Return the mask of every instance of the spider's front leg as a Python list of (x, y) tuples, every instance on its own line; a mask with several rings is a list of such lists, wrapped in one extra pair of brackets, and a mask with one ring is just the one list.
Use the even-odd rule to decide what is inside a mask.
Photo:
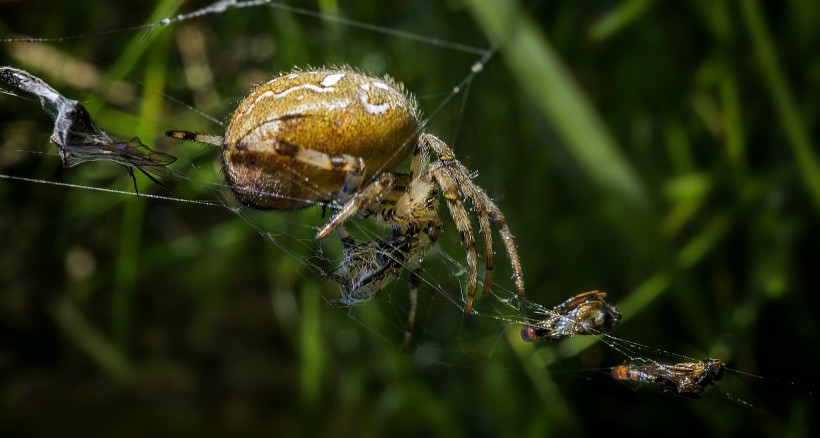
[(333, 216), (330, 220), (317, 234), (317, 239), (322, 239), (356, 213), (362, 208), (372, 203), (378, 203), (381, 198), (393, 188), (396, 180), (394, 174), (386, 172), (377, 176), (369, 183), (359, 190), (351, 197), (344, 204)]

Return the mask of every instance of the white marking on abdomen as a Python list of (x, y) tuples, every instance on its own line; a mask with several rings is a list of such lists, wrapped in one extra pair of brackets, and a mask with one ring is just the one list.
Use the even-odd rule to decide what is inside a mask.
[(370, 114), (381, 114), (387, 111), (390, 107), (389, 103), (385, 103), (378, 105), (372, 104), (368, 101), (368, 97), (367, 93), (361, 92), (360, 95), (360, 100), (366, 111)]
[(334, 85), (340, 81), (345, 75), (344, 73), (337, 73), (339, 74), (335, 74), (329, 75), (322, 80), (320, 84), (326, 87), (330, 87)]

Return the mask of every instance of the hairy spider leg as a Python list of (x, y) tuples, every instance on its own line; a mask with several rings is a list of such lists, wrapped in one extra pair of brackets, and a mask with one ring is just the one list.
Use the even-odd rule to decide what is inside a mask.
[(224, 137), (216, 135), (175, 130), (169, 130), (164, 133), (167, 137), (185, 141), (190, 141), (208, 145), (220, 148), (222, 148), (224, 141)]
[(392, 172), (386, 172), (377, 176), (360, 190), (359, 190), (338, 210), (327, 224), (317, 233), (317, 238), (324, 238), (334, 229), (338, 227), (355, 214), (363, 207), (373, 202), (379, 203), (380, 198), (392, 189), (395, 183), (396, 178)]
[(491, 248), (486, 251), (485, 273), (483, 283), (482, 295), (488, 295), (491, 286), (494, 268), (494, 256), (492, 231), (490, 227), (490, 218), (485, 214), (479, 214), (479, 209), (474, 207), (479, 220), (479, 226), (480, 232), (484, 237), (485, 248)]
[(475, 247), (475, 240), (469, 215), (459, 197), (459, 192), (454, 183), (441, 168), (441, 161), (434, 163), (434, 167), (430, 172), (433, 176), (436, 183), (441, 187), (442, 191), (466, 252), (467, 263), (469, 270), (469, 278), (468, 297), (465, 308), (465, 314), (471, 314), (477, 283), (477, 259)]
[[(513, 275), (516, 285), (518, 297), (523, 298), (524, 286), (521, 265), (512, 233), (507, 225), (505, 216), (488, 195), (477, 185), (473, 182), (468, 170), (456, 159), (452, 150), (441, 140), (433, 135), (424, 133), (420, 137), (419, 143), (426, 147), (432, 149), (438, 156), (443, 168), (449, 177), (455, 181), (462, 195), (469, 199), (479, 219), (480, 231), (485, 234), (485, 242), (492, 242), (492, 237), (486, 237), (492, 233), (488, 225), (491, 220), (498, 227), (513, 269)], [(493, 270), (492, 247), (486, 247), (488, 272)], [(485, 293), (489, 291), (489, 286), (485, 283), (484, 289)], [(487, 220), (480, 220), (483, 216)]]

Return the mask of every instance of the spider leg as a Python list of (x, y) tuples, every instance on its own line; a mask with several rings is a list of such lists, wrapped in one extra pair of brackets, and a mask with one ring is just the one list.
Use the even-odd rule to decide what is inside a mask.
[(475, 240), (472, 227), (469, 216), (460, 199), (459, 192), (454, 181), (444, 172), (437, 161), (430, 171), (434, 179), (441, 189), (458, 231), (466, 251), (467, 262), (469, 270), (469, 280), (468, 297), (465, 309), (465, 314), (471, 313), (476, 290), (477, 278), (477, 258), (475, 248)]
[(318, 232), (316, 237), (319, 239), (326, 237), (331, 231), (339, 226), (356, 213), (363, 207), (373, 201), (377, 201), (387, 192), (392, 188), (395, 183), (395, 176), (391, 173), (386, 172), (381, 174), (351, 197), (334, 215), (328, 223)]
[(208, 145), (220, 148), (222, 148), (224, 141), (224, 137), (216, 135), (192, 132), (188, 131), (170, 130), (164, 133), (168, 137), (186, 141), (190, 141)]
[[(501, 211), (488, 195), (478, 186), (473, 182), (468, 170), (456, 159), (451, 149), (441, 140), (430, 134), (421, 134), (419, 142), (423, 147), (432, 149), (438, 156), (444, 170), (448, 176), (454, 180), (462, 194), (469, 199), (479, 217), (484, 216), (488, 218), (498, 227), (513, 269), (513, 274), (519, 298), (523, 297), (524, 284), (519, 256), (514, 242), (514, 238), (506, 223), (506, 219)], [(493, 250), (487, 249), (488, 257)]]
[[(476, 211), (479, 221), (479, 225), (480, 231), (484, 236), (486, 256), (485, 270), (485, 274), (482, 294), (487, 295), (492, 283), (492, 275), (494, 268), (494, 261), (493, 240), (492, 231), (489, 218), (486, 214), (482, 214), (484, 210), (474, 203), (474, 210)], [(426, 147), (420, 148), (416, 147), (416, 154), (422, 156), (424, 160), (422, 166), (427, 164), (430, 147)], [(445, 165), (444, 171), (447, 171), (449, 176), (456, 181), (452, 176)], [(413, 170), (411, 165), (411, 175)]]
[(493, 243), (492, 230), (490, 227), (490, 221), (487, 215), (477, 214), (479, 219), (479, 226), (480, 232), (484, 235), (485, 241), (486, 258), (484, 282), (483, 283), (483, 295), (488, 295), (492, 282), (492, 276), (494, 268), (494, 258)]

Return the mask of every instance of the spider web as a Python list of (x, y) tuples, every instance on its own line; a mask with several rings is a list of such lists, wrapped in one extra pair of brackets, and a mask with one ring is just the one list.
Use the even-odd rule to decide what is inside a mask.
[[(178, 46), (181, 59), (173, 59), (181, 72), (176, 88), (163, 92), (163, 115), (152, 114), (154, 144), (186, 161), (173, 167), (174, 194), (158, 193), (145, 178), (139, 181), (146, 202), (168, 202), (166, 209), (199, 208), (226, 220), (230, 216), (268, 243), (261, 249), (264, 261), (273, 260), (279, 267), (269, 269), (273, 309), (283, 326), (296, 327), (295, 318), (307, 292), (327, 302), (338, 298), (338, 289), (325, 277), (342, 262), (342, 250), (335, 236), (317, 242), (313, 236), (326, 220), (319, 206), (295, 213), (258, 212), (237, 206), (216, 167), (219, 152), (191, 144), (175, 145), (159, 137), (165, 129), (195, 130), (219, 135), (224, 131), (225, 119), (251, 86), (295, 65), (349, 63), (379, 74), (388, 72), (416, 93), (429, 123), (424, 130), (440, 135), (468, 168), (478, 173), (476, 179), (500, 205), (520, 240), (523, 231), (515, 229), (514, 206), (505, 205), (504, 188), (481, 176), (486, 172), (497, 176), (500, 171), (474, 158), (468, 141), (463, 140), (472, 125), (470, 108), (477, 104), (471, 91), (482, 82), (482, 70), (500, 64), (495, 47), (481, 38), (478, 30), (464, 40), (481, 42), (475, 45), (459, 43), (457, 38), (431, 36), (402, 29), (400, 24), (377, 25), (336, 15), (267, 1), (221, 1), (177, 15), (170, 14), (144, 25), (81, 33), (69, 37), (20, 39), (16, 37), (6, 40), (14, 60), (46, 70), (50, 67), (36, 63), (66, 55), (73, 45), (122, 36), (125, 50), (112, 67), (104, 67), (109, 73), (137, 59), (166, 31), (170, 34), (165, 44)], [(583, 353), (584, 363), (598, 364), (600, 368), (569, 365), (553, 375), (567, 373), (571, 378), (605, 380), (594, 373), (607, 373), (603, 364), (630, 359), (654, 361), (653, 357), (694, 360), (686, 356), (607, 335), (602, 340), (608, 349), (589, 349), (590, 340), (570, 340), (557, 353), (520, 346), (517, 337), (521, 325), (537, 323), (550, 313), (549, 307), (567, 296), (561, 296), (540, 305), (528, 295), (519, 301), (510, 278), (506, 254), (496, 250), (495, 266), (498, 270), (488, 296), (478, 296), (473, 317), (463, 317), (468, 269), (452, 222), (444, 205), (439, 207), (443, 222), (442, 238), (424, 257), (420, 300), (413, 341), (413, 358), (419, 367), (471, 364), (475, 357), (489, 360), (510, 352), (531, 363), (500, 361), (494, 366), (513, 368), (513, 372), (530, 373)], [(373, 300), (346, 308), (320, 309), (322, 317), (344, 315), (344, 319), (328, 318), (336, 334), (332, 344), (343, 351), (354, 351), (366, 335), (398, 347), (408, 311), (406, 271)], [(303, 59), (276, 45), (290, 38), (277, 33), (272, 44), (261, 34), (237, 41), (222, 41), (231, 25), (230, 14), (264, 12), (285, 29), (295, 21), (320, 32), (300, 35), (314, 51), (322, 52), (323, 39), (338, 35), (375, 46), (371, 52), (352, 58), (322, 53), (319, 60)], [(118, 202), (129, 202), (135, 194), (128, 187), (117, 166), (69, 168), (62, 173), (71, 183), (60, 182), (57, 176), (18, 176), (4, 170), (2, 179), (70, 186), (73, 193), (90, 190), (115, 191)], [(125, 74), (104, 92), (91, 95), (90, 107), (116, 107), (116, 100), (151, 92), (154, 85), (133, 74)], [(44, 153), (54, 175), (59, 160), (52, 146), (8, 137), (0, 152), (12, 164), (31, 159), (25, 156)], [(432, 80), (410, 67), (399, 50), (413, 47), (413, 56), (424, 56), (432, 50), (452, 65), (452, 77)], [(218, 42), (234, 48), (250, 47), (237, 56), (250, 66), (233, 84), (219, 77), (238, 74), (231, 66), (205, 68), (228, 55), (209, 51)], [(373, 241), (389, 231), (357, 217), (347, 225), (359, 241)], [(108, 129), (128, 136), (130, 127), (101, 117), (98, 122)], [(81, 55), (79, 65), (100, 63), (92, 52)], [(483, 272), (483, 248), (478, 237), (479, 281)], [(166, 111), (175, 117), (174, 124), (158, 126)], [(280, 270), (288, 267), (301, 278), (294, 280)], [(372, 34), (384, 36), (388, 44), (378, 44)], [(203, 204), (183, 208), (172, 202)], [(350, 328), (351, 319), (361, 329)], [(88, 193), (72, 197), (100, 196)], [(37, 151), (32, 144), (45, 145)], [(131, 47), (126, 42), (140, 41)]]

